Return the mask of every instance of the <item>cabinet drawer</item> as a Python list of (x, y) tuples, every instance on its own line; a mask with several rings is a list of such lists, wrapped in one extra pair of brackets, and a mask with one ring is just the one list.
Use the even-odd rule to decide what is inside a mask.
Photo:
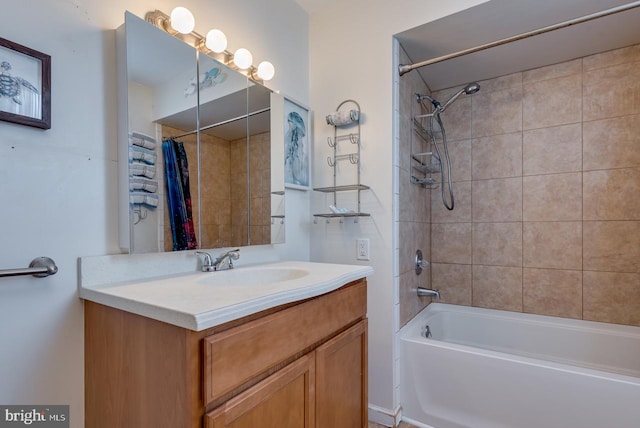
[(205, 428), (249, 427), (310, 428), (314, 427), (315, 395), (314, 382), (315, 374), (315, 364), (314, 353), (311, 352), (282, 369), (205, 415)]
[(295, 355), (366, 315), (366, 280), (360, 280), (354, 284), (300, 304), (214, 335), (204, 338), (204, 400), (205, 406), (237, 388), (258, 375), (280, 364)]

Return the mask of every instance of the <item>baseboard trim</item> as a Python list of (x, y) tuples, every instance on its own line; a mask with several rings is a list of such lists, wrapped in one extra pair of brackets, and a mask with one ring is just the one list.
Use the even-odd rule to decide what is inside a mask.
[(401, 420), (401, 409), (402, 408), (398, 407), (393, 411), (369, 404), (368, 409), (368, 417), (370, 421), (379, 424), (389, 427), (394, 428), (400, 424)]
[(415, 427), (418, 428), (437, 428), (433, 426), (424, 424), (418, 421), (413, 420), (409, 418), (404, 418), (404, 422), (410, 424)]

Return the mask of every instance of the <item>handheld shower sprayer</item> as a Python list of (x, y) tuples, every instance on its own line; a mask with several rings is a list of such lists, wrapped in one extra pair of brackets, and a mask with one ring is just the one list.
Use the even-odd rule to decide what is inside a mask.
[(479, 91), (480, 90), (480, 86), (477, 82), (473, 82), (469, 84), (468, 84), (464, 89), (465, 94), (470, 95), (475, 93)]
[(448, 98), (444, 105), (434, 98), (428, 95), (416, 94), (417, 100), (419, 102), (426, 100), (431, 102), (435, 109), (439, 109), (440, 112), (444, 112), (446, 108), (456, 100), (459, 96), (463, 94), (470, 95), (475, 93), (480, 90), (480, 86), (477, 82), (473, 82), (468, 84), (463, 88), (458, 91)]
[[(434, 155), (440, 164), (441, 186), (441, 195), (444, 206), (449, 210), (454, 210), (454, 201), (453, 188), (451, 174), (451, 164), (448, 151), (446, 135), (443, 123), (440, 114), (462, 94), (470, 95), (480, 91), (480, 86), (476, 81), (468, 84), (448, 98), (444, 105), (437, 100), (428, 95), (416, 94), (417, 102), (420, 103), (425, 100), (430, 101), (434, 108), (433, 114), (422, 115), (417, 117), (429, 117), (430, 122), (429, 127), (431, 130), (438, 129), (440, 130), (444, 156), (441, 155), (436, 139), (435, 135), (431, 133), (432, 144), (436, 153)], [(445, 185), (444, 187), (445, 178), (448, 185), (449, 201), (448, 203), (445, 193)], [(446, 168), (446, 176), (445, 173), (445, 166)]]
[(443, 112), (451, 104), (462, 94), (470, 95), (475, 93), (480, 90), (480, 85), (475, 82), (470, 83), (460, 90), (454, 94), (445, 102), (440, 111)]

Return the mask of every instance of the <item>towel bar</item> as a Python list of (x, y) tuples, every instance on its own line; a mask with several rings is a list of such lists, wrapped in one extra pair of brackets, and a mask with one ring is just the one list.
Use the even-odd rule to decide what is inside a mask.
[(58, 269), (53, 260), (47, 257), (38, 257), (31, 262), (28, 268), (16, 269), (8, 269), (0, 270), (0, 277), (18, 276), (25, 275), (31, 275), (35, 277), (46, 277), (57, 273)]

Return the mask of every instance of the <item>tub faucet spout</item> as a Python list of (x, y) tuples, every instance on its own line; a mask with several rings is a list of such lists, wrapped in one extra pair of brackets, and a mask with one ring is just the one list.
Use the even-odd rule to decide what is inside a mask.
[(432, 297), (436, 300), (440, 300), (440, 295), (439, 290), (435, 290), (427, 289), (422, 287), (418, 287), (417, 290), (417, 295), (421, 297)]

